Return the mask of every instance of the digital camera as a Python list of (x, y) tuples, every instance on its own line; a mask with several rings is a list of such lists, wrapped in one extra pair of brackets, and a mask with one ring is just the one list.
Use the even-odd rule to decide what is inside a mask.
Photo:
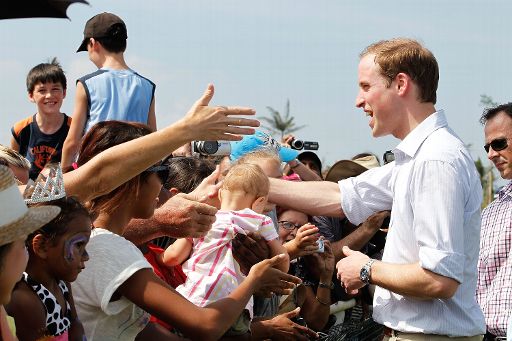
[(212, 156), (219, 156), (217, 155), (223, 156), (230, 155), (231, 151), (231, 145), (229, 141), (192, 141), (192, 148), (193, 152), (201, 155)]
[(324, 243), (323, 239), (319, 239), (318, 238), (317, 243), (318, 248), (316, 252), (319, 253), (324, 253), (325, 249), (324, 251)]
[(292, 149), (299, 150), (318, 150), (319, 146), (318, 142), (306, 141), (295, 139), (291, 141), (290, 146)]

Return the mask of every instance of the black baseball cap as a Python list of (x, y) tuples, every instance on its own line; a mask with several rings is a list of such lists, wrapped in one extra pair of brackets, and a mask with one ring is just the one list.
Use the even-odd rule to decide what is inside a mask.
[[(123, 20), (119, 17), (115, 15), (110, 13), (104, 12), (105, 13), (98, 14), (88, 20), (85, 26), (84, 31), (84, 38), (81, 44), (76, 52), (87, 51), (87, 45), (90, 38), (96, 38), (113, 37), (115, 32), (117, 32), (116, 38), (127, 39), (127, 31), (126, 26)], [(119, 35), (119, 31), (111, 29), (116, 25), (120, 25), (121, 29), (121, 35)]]

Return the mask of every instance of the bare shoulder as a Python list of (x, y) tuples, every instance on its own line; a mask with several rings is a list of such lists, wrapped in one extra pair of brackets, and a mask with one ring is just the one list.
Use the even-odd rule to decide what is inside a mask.
[(18, 329), (17, 333), (29, 333), (24, 337), (20, 337), (20, 339), (29, 339), (33, 336), (43, 336), (46, 329), (46, 311), (41, 301), (35, 292), (24, 282), (21, 281), (16, 284), (15, 290), (14, 288), (9, 304), (5, 307), (8, 315), (13, 317), (18, 325), (23, 327)]

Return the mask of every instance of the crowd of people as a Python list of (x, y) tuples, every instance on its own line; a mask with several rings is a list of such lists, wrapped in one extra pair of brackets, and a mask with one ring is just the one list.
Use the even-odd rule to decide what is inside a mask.
[[(373, 137), (392, 135), (401, 141), (383, 165), (372, 153), (360, 153), (325, 170), (317, 153), (292, 149), (293, 135), (278, 141), (259, 129), (252, 109), (245, 107), (208, 106), (215, 90), (211, 84), (180, 121), (158, 130), (155, 109), (155, 84), (129, 68), (124, 59), (128, 31), (122, 19), (111, 13), (100, 13), (86, 22), (83, 39), (77, 51), (86, 51), (98, 70), (77, 80), (74, 110), (71, 118), (60, 111), (67, 89), (66, 76), (56, 59), (34, 66), (27, 75), (27, 95), (36, 106), (36, 113), (12, 125), (11, 147), (0, 146), (0, 290), (0, 340), (307, 340), (325, 337), (334, 325), (344, 323), (333, 314), (333, 304), (354, 299), (383, 331), (379, 340), (505, 340), (512, 335), (512, 272), (511, 246), (512, 222), (512, 182), (503, 187), (489, 206), (481, 210), (482, 188), (476, 167), (463, 142), (448, 125), (445, 113), (435, 108), (439, 70), (434, 54), (415, 40), (403, 38), (380, 41), (367, 47), (360, 55), (356, 106), (368, 114)], [(482, 116), (486, 153), (504, 180), (512, 177), (512, 102), (487, 109)], [(207, 156), (191, 153), (191, 141), (230, 141), (229, 155)]]

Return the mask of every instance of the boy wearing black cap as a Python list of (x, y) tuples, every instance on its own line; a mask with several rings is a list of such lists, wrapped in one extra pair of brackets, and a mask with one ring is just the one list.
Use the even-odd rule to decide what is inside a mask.
[(87, 51), (90, 59), (99, 69), (95, 72), (84, 76), (77, 80), (77, 86), (73, 119), (70, 129), (63, 148), (62, 163), (63, 167), (70, 166), (74, 160), (82, 137), (93, 125), (100, 121), (111, 120), (137, 121), (148, 125), (156, 131), (155, 103), (154, 96), (155, 84), (146, 78), (141, 76), (129, 68), (124, 59), (124, 52), (126, 48), (127, 31), (126, 26), (122, 19), (113, 14), (107, 12), (96, 15), (87, 21), (84, 31), (84, 39), (76, 52)]

